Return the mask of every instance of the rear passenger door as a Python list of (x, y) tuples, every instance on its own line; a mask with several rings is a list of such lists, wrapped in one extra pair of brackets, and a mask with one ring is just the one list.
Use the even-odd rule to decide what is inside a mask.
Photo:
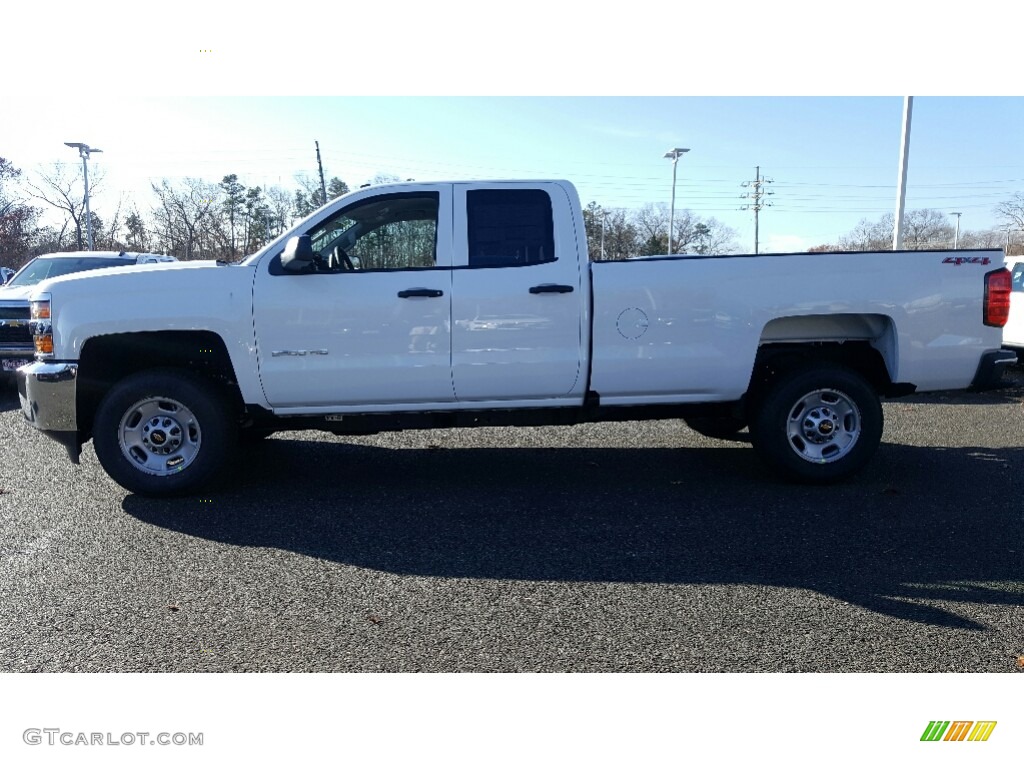
[(580, 248), (573, 223), (573, 207), (566, 191), (558, 184), (457, 184), (453, 192), (452, 358), (452, 376), (457, 401), (530, 400), (582, 396), (584, 388), (583, 323), (588, 321)]

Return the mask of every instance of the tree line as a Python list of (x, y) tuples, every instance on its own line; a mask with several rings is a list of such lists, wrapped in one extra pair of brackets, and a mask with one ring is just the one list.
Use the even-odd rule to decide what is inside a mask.
[[(104, 177), (101, 169), (90, 172), (90, 215), (95, 250), (168, 253), (182, 259), (221, 259), (234, 262), (252, 253), (328, 201), (349, 192), (348, 184), (335, 176), (326, 185), (326, 195), (318, 180), (302, 174), (295, 177), (297, 188), (245, 186), (236, 174), (225, 175), (218, 184), (193, 177), (174, 182), (166, 179), (151, 183), (152, 199), (146, 209), (123, 196), (100, 212), (94, 206), (97, 191), (103, 189)], [(0, 265), (17, 268), (39, 253), (86, 250), (88, 242), (82, 171), (61, 163), (41, 170), (30, 179), (5, 158), (0, 158)], [(43, 223), (46, 210), (52, 214), (47, 221), (60, 223)], [(377, 177), (375, 183), (393, 178)]]
[(669, 225), (673, 231), (671, 250), (674, 254), (718, 255), (739, 252), (735, 230), (713, 218), (703, 219), (687, 209), (672, 212), (665, 203), (649, 203), (637, 209), (606, 209), (595, 202), (591, 202), (582, 210), (591, 260), (615, 260), (669, 254)]
[[(994, 211), (1005, 224), (1002, 228), (957, 231), (955, 223), (946, 212), (934, 209), (919, 209), (905, 212), (902, 248), (909, 250), (956, 248), (1005, 248), (1007, 255), (1024, 255), (1024, 241), (1020, 238), (1024, 228), (1024, 194), (1018, 193), (1013, 198), (998, 205)], [(875, 251), (892, 249), (895, 231), (895, 214), (890, 212), (873, 221), (864, 218), (849, 232), (833, 243), (819, 245), (809, 250), (812, 252), (841, 251)]]
[[(227, 174), (217, 183), (195, 178), (151, 183), (152, 199), (145, 209), (122, 196), (115, 204), (90, 212), (95, 249), (168, 253), (180, 259), (219, 259), (235, 262), (254, 252), (326, 202), (349, 192), (348, 184), (334, 176), (326, 186), (326, 197), (318, 179), (299, 174), (293, 188), (245, 186), (236, 174)], [(37, 254), (86, 249), (87, 241), (81, 167), (59, 163), (28, 178), (8, 160), (0, 157), (0, 265), (17, 268)], [(709, 255), (741, 252), (736, 231), (713, 218), (705, 219), (686, 209), (671, 212), (665, 203), (650, 203), (635, 209), (606, 208), (592, 201), (582, 211), (592, 260), (616, 260), (669, 253), (669, 220), (672, 224), (672, 253)], [(1017, 193), (994, 209), (1003, 227), (979, 231), (962, 230), (958, 237), (949, 214), (929, 208), (907, 212), (904, 222), (905, 249), (951, 248), (956, 236), (958, 248), (1005, 247), (1009, 255), (1024, 254), (1024, 193)], [(818, 245), (810, 251), (887, 250), (893, 246), (894, 216), (889, 212), (875, 221), (864, 219), (835, 242)], [(104, 182), (101, 168), (89, 175), (92, 201)], [(398, 177), (379, 175), (372, 182), (397, 181)], [(42, 223), (45, 210), (52, 213), (48, 220), (60, 223)]]

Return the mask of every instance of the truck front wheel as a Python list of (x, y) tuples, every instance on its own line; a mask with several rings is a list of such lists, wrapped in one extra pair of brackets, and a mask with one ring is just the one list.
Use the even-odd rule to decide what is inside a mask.
[(231, 450), (236, 431), (230, 417), (231, 409), (210, 383), (186, 371), (158, 370), (137, 373), (116, 384), (105, 397), (96, 412), (92, 431), (96, 454), (105, 471), (119, 484), (128, 490), (146, 496), (167, 496), (187, 494), (199, 488), (214, 476)]
[(880, 442), (883, 428), (883, 411), (877, 393), (862, 376), (842, 366), (824, 364), (799, 369), (781, 377), (761, 399), (751, 427), (753, 447), (764, 462), (789, 480), (807, 483), (828, 483), (847, 478), (862, 469), (874, 455)]

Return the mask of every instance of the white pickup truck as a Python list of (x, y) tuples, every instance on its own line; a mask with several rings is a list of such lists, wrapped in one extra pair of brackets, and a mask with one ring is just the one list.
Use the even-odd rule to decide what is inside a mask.
[(780, 474), (797, 481), (830, 482), (859, 471), (870, 459), (882, 438), (882, 396), (993, 385), (1013, 353), (999, 348), (1011, 290), (1001, 251), (937, 251), (666, 258), (590, 263), (578, 194), (568, 181), (398, 183), (361, 189), (329, 203), (240, 265), (199, 262), (106, 269), (43, 281), (30, 299), (36, 361), (19, 371), (19, 395), (26, 420), (66, 446), (73, 462), (90, 436), (101, 465), (121, 486), (143, 495), (192, 493), (215, 475), (245, 436), (310, 427), (344, 435), (422, 428), (552, 425), (597, 421), (681, 418), (703, 434), (728, 438), (748, 427), (755, 452)]

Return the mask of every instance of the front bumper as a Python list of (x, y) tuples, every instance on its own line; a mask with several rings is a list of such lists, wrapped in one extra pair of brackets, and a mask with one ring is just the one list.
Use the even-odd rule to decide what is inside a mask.
[(76, 412), (78, 365), (74, 363), (33, 362), (17, 370), (17, 383), (22, 413), (30, 424), (61, 444), (68, 450), (69, 457), (74, 463), (78, 463), (81, 447), (81, 440), (78, 428)]

